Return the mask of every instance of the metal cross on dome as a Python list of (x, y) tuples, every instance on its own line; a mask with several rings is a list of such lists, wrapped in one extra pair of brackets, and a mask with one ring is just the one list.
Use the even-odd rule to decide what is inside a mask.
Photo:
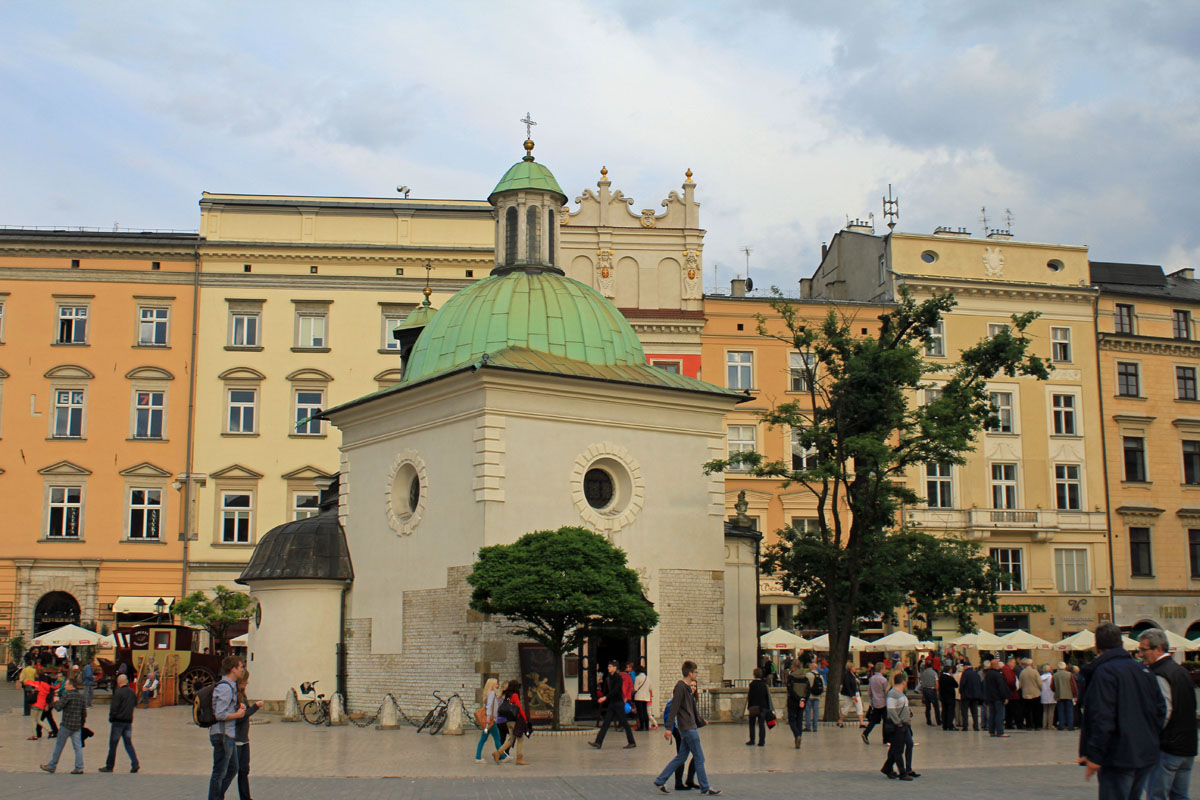
[(531, 139), (531, 128), (539, 123), (537, 123), (531, 119), (531, 113), (527, 112), (526, 117), (518, 121), (526, 125), (527, 131), (527, 139)]

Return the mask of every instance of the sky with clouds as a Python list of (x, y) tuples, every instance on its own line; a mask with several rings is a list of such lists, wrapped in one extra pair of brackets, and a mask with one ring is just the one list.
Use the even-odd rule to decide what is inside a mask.
[(551, 167), (571, 200), (598, 179), (601, 165), (636, 208), (655, 208), (692, 168), (706, 236), (707, 287), (745, 270), (742, 246), (750, 246), (754, 282), (791, 289), (816, 268), (820, 246), (851, 218), (874, 214), (882, 232), (881, 199), (889, 183), (900, 200), (899, 231), (928, 232), (941, 224), (982, 233), (981, 206), (994, 227), (1003, 227), (1007, 208), (1018, 240), (1089, 245), (1092, 259), (1163, 264), (1168, 270), (1200, 265), (1200, 226), (1189, 222), (1200, 177), (1200, 4), (1172, 2), (855, 2), (604, 2), (345, 2), (0, 3), (0, 224), (196, 229), (200, 191), (390, 197), (402, 182), (419, 198), (483, 198), (521, 152), (522, 115), (533, 112), (538, 158)]

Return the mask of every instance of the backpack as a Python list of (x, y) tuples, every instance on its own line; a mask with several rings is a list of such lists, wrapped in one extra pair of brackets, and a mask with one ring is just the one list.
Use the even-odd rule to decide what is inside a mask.
[(812, 674), (812, 680), (810, 686), (810, 694), (815, 697), (823, 695), (824, 689), (824, 682), (819, 672), (814, 671)]
[(673, 701), (673, 700), (667, 702), (664, 708), (663, 715), (663, 723), (664, 727), (666, 726), (668, 721)]
[(216, 687), (215, 682), (204, 687), (197, 692), (193, 702), (193, 720), (196, 725), (205, 728), (209, 728), (217, 722), (213, 705), (213, 693)]
[(518, 707), (506, 696), (501, 703), (498, 710), (498, 717), (502, 718), (507, 721), (515, 722), (518, 718), (520, 714)]

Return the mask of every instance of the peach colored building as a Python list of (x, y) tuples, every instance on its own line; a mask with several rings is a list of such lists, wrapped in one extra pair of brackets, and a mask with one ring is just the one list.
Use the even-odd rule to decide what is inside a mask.
[(154, 600), (176, 598), (183, 589), (185, 546), (181, 539), (179, 476), (186, 471), (196, 275), (196, 235), (179, 233), (4, 230), (0, 232), (0, 495), (6, 499), (5, 523), (0, 534), (0, 640), (76, 622), (97, 626), (152, 612)]

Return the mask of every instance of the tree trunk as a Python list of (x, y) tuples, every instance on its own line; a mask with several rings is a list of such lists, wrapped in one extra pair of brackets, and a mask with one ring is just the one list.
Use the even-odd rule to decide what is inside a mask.
[(552, 651), (556, 662), (556, 680), (553, 689), (552, 730), (557, 731), (561, 729), (560, 718), (560, 705), (563, 683), (563, 655), (562, 651)]

